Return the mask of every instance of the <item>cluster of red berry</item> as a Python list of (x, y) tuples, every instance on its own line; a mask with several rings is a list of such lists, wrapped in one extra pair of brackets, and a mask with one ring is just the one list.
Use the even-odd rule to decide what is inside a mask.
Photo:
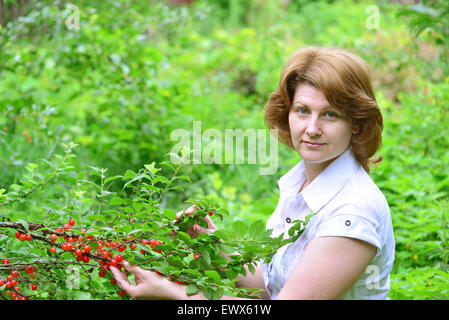
[[(102, 278), (108, 276), (111, 284), (115, 285), (117, 283), (113, 276), (109, 271), (110, 267), (115, 267), (121, 270), (123, 265), (125, 250), (130, 249), (127, 253), (132, 255), (134, 251), (139, 249), (138, 242), (145, 246), (149, 246), (152, 251), (160, 253), (163, 251), (159, 246), (164, 244), (162, 241), (154, 239), (143, 239), (140, 237), (136, 238), (130, 235), (120, 241), (95, 238), (91, 235), (88, 235), (86, 230), (82, 229), (78, 232), (74, 231), (76, 223), (74, 219), (70, 218), (67, 223), (51, 232), (44, 232), (50, 236), (43, 238), (40, 236), (35, 235), (35, 241), (39, 240), (43, 240), (51, 245), (50, 250), (51, 255), (57, 256), (65, 252), (71, 253), (77, 262), (83, 262), (87, 264), (93, 260), (99, 263), (98, 275)], [(20, 288), (17, 283), (19, 271), (11, 267), (11, 274), (4, 280), (0, 278), (0, 288), (4, 285), (9, 289), (6, 293), (13, 299), (18, 300), (27, 299), (20, 292)], [(34, 233), (29, 232), (25, 233), (17, 231), (14, 236), (21, 241), (32, 241)], [(188, 284), (187, 279), (178, 276), (174, 278), (170, 275), (164, 275), (157, 271), (156, 272), (179, 284)], [(29, 276), (32, 279), (36, 279), (35, 268), (32, 264), (23, 269)], [(36, 291), (38, 287), (34, 280), (30, 280), (27, 284), (31, 284), (31, 290)], [(126, 292), (117, 288), (117, 294), (121, 297), (126, 297)], [(148, 250), (145, 250), (140, 247), (140, 254), (146, 255)], [(197, 260), (200, 256), (197, 253), (193, 253), (193, 259)], [(3, 259), (2, 264), (9, 264), (9, 259)], [(209, 210), (208, 215), (212, 216), (213, 212)], [(183, 255), (188, 255), (184, 251)]]
[[(5, 291), (6, 296), (10, 297), (14, 300), (26, 300), (25, 296), (21, 294), (21, 288), (18, 283), (17, 279), (18, 279), (20, 274), (18, 270), (12, 269), (10, 274), (6, 277), (6, 281), (0, 277), (0, 288), (4, 285), (8, 290)], [(29, 266), (25, 268), (25, 272), (26, 272), (32, 280), (37, 276), (34, 274), (35, 269), (33, 266)], [(38, 286), (33, 282), (30, 287), (32, 291), (37, 290)], [(5, 265), (9, 264), (9, 259), (3, 259), (1, 263)]]
[(21, 241), (31, 241), (33, 239), (31, 234), (24, 234), (18, 231), (15, 233), (15, 237)]
[[(102, 277), (106, 276), (106, 271), (112, 266), (120, 269), (123, 267), (122, 263), (124, 259), (121, 253), (114, 256), (112, 250), (115, 249), (122, 253), (128, 246), (116, 241), (109, 241), (97, 240), (91, 235), (85, 236), (67, 233), (72, 231), (72, 227), (77, 223), (74, 219), (69, 219), (68, 223), (64, 224), (62, 228), (56, 228), (56, 231), (59, 235), (52, 233), (48, 238), (54, 245), (49, 249), (52, 254), (57, 253), (57, 246), (64, 251), (73, 253), (78, 262), (89, 263), (92, 257), (99, 261), (100, 267), (99, 276)], [(0, 287), (6, 284), (6, 288), (13, 288), (13, 290), (9, 290), (5, 293), (15, 300), (23, 300), (26, 298), (20, 295), (20, 287), (18, 287), (16, 278), (20, 275), (17, 270), (12, 270), (6, 281), (0, 278)], [(21, 241), (31, 241), (33, 238), (32, 234), (27, 234), (17, 231), (14, 236)], [(29, 265), (24, 270), (33, 280), (36, 276), (34, 273), (36, 267)], [(160, 244), (160, 241), (150, 240), (144, 240), (151, 244), (152, 248)], [(122, 289), (117, 293), (121, 298), (127, 295)], [(34, 291), (39, 287), (33, 283), (30, 288)], [(9, 264), (9, 259), (3, 259), (1, 264)], [(110, 284), (117, 284), (111, 274)], [(136, 245), (132, 243), (130, 247), (135, 250)], [(87, 231), (83, 229), (80, 233), (86, 233)], [(93, 246), (95, 251), (93, 253), (91, 245)], [(58, 241), (59, 238), (63, 241)]]

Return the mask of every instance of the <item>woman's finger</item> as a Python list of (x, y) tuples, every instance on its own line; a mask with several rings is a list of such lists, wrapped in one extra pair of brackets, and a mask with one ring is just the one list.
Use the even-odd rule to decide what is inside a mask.
[(172, 222), (173, 224), (177, 222), (182, 216), (184, 213), (188, 215), (190, 215), (197, 210), (201, 209), (198, 206), (194, 205), (193, 205), (184, 211), (180, 211), (176, 213), (176, 217), (174, 221)]
[(217, 229), (217, 228), (209, 216), (205, 216), (204, 219), (207, 222), (209, 230), (210, 229)]
[(133, 292), (133, 287), (131, 283), (129, 282), (128, 277), (127, 277), (125, 272), (120, 271), (118, 268), (114, 267), (110, 267), (110, 270), (112, 273), (117, 282), (118, 285), (124, 290), (131, 294), (132, 290)]
[(196, 223), (193, 227), (194, 231), (198, 234), (201, 234), (213, 232), (217, 230), (217, 228), (213, 224), (212, 222), (212, 226), (210, 225), (208, 225), (208, 228), (203, 227), (197, 224)]
[(128, 272), (141, 279), (145, 277), (147, 274), (149, 272), (135, 265), (131, 265), (128, 261), (124, 261), (123, 265)]
[(187, 209), (185, 213), (188, 215), (192, 214), (195, 211), (201, 209), (198, 206), (194, 205), (193, 205)]

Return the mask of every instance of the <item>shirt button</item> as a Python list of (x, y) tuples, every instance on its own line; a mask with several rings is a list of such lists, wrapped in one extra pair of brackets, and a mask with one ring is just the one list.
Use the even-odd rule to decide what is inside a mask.
[(292, 222), (291, 221), (291, 220), (288, 216), (286, 219), (287, 224), (288, 223)]
[(350, 220), (346, 220), (345, 223), (346, 226), (350, 226), (351, 225), (351, 221)]

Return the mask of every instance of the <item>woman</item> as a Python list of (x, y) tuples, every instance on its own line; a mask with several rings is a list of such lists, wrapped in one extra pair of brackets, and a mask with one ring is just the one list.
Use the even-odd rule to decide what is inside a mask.
[[(380, 147), (383, 124), (382, 116), (374, 95), (368, 67), (360, 57), (345, 50), (329, 47), (306, 47), (295, 52), (289, 57), (283, 69), (278, 88), (269, 98), (265, 111), (265, 121), (269, 128), (278, 130), (280, 140), (299, 154), (302, 160), (278, 180), (280, 195), (278, 206), (267, 222), (267, 229), (273, 229), (274, 236), (287, 232), (293, 221), (314, 214), (303, 234), (294, 242), (279, 249), (269, 264), (259, 263), (254, 275), (250, 273), (239, 281), (239, 286), (264, 289), (261, 298), (280, 299), (387, 299), (389, 291), (389, 277), (394, 259), (394, 238), (389, 207), (385, 197), (369, 176), (370, 165), (380, 162), (381, 158), (371, 159)], [(139, 267), (126, 265), (127, 271), (136, 274), (137, 284), (132, 286), (122, 272), (112, 268), (119, 285), (135, 298), (204, 299), (202, 293), (192, 296), (186, 296), (184, 287)], [(197, 225), (192, 235), (217, 230), (212, 221), (207, 216), (208, 230)], [(197, 208), (191, 206), (186, 213), (190, 213)], [(222, 299), (238, 299), (233, 296)]]

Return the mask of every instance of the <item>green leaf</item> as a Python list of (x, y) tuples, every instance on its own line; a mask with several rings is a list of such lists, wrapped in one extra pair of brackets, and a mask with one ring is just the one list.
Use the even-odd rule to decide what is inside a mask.
[(164, 176), (158, 176), (153, 179), (153, 184), (156, 184), (158, 182), (168, 183), (169, 181), (169, 179)]
[(262, 236), (265, 230), (265, 226), (264, 223), (260, 220), (255, 220), (250, 226), (249, 231), (251, 238), (258, 238), (262, 233)]
[(119, 229), (123, 232), (127, 234), (130, 232), (131, 232), (132, 228), (132, 226), (128, 224), (124, 225)]
[(209, 253), (206, 247), (202, 246), (204, 247), (200, 247), (201, 256), (202, 256), (205, 262), (209, 265), (211, 264), (210, 254)]
[(90, 215), (85, 218), (90, 221), (99, 220), (106, 220), (106, 217), (102, 215), (94, 214)]
[(180, 239), (188, 243), (191, 241), (191, 237), (186, 233), (181, 231), (178, 231), (176, 235), (177, 237), (182, 238)]
[(138, 212), (143, 208), (144, 204), (142, 202), (134, 201), (133, 204), (133, 206), (136, 212)]
[(106, 184), (111, 181), (121, 178), (122, 178), (124, 177), (120, 175), (116, 175), (116, 176), (109, 177), (104, 180), (104, 184)]
[(203, 289), (203, 292), (205, 296), (205, 297), (211, 300), (217, 300), (221, 298), (224, 292), (222, 288), (218, 288), (210, 286), (208, 286)]
[(176, 212), (173, 210), (169, 209), (165, 209), (163, 212), (163, 213), (167, 218), (168, 219), (171, 221), (175, 220), (176, 218)]
[(193, 295), (197, 294), (199, 290), (197, 286), (194, 284), (189, 284), (186, 288), (186, 295), (190, 296)]
[(202, 274), (198, 271), (194, 269), (186, 269), (182, 270), (182, 274), (183, 273), (191, 274), (198, 277), (202, 277)]
[(214, 270), (208, 270), (204, 272), (208, 277), (209, 278), (217, 282), (220, 282), (222, 280), (220, 275)]
[(181, 175), (181, 176), (174, 177), (177, 179), (181, 179), (186, 181), (191, 182), (191, 178), (189, 176), (185, 175)]
[(123, 180), (126, 180), (133, 179), (137, 174), (131, 170), (127, 170), (125, 173), (124, 178), (123, 176)]
[(244, 222), (238, 220), (234, 222), (232, 226), (234, 238), (238, 240), (239, 239), (245, 235), (247, 231), (247, 228)]
[(250, 263), (250, 264), (247, 265), (250, 272), (254, 275), (256, 270), (255, 269), (254, 265)]
[(113, 205), (121, 205), (125, 202), (124, 201), (122, 198), (118, 197), (114, 197), (110, 200), (110, 204)]
[(22, 219), (18, 219), (17, 221), (26, 229), (24, 230), (29, 230), (28, 222)]

